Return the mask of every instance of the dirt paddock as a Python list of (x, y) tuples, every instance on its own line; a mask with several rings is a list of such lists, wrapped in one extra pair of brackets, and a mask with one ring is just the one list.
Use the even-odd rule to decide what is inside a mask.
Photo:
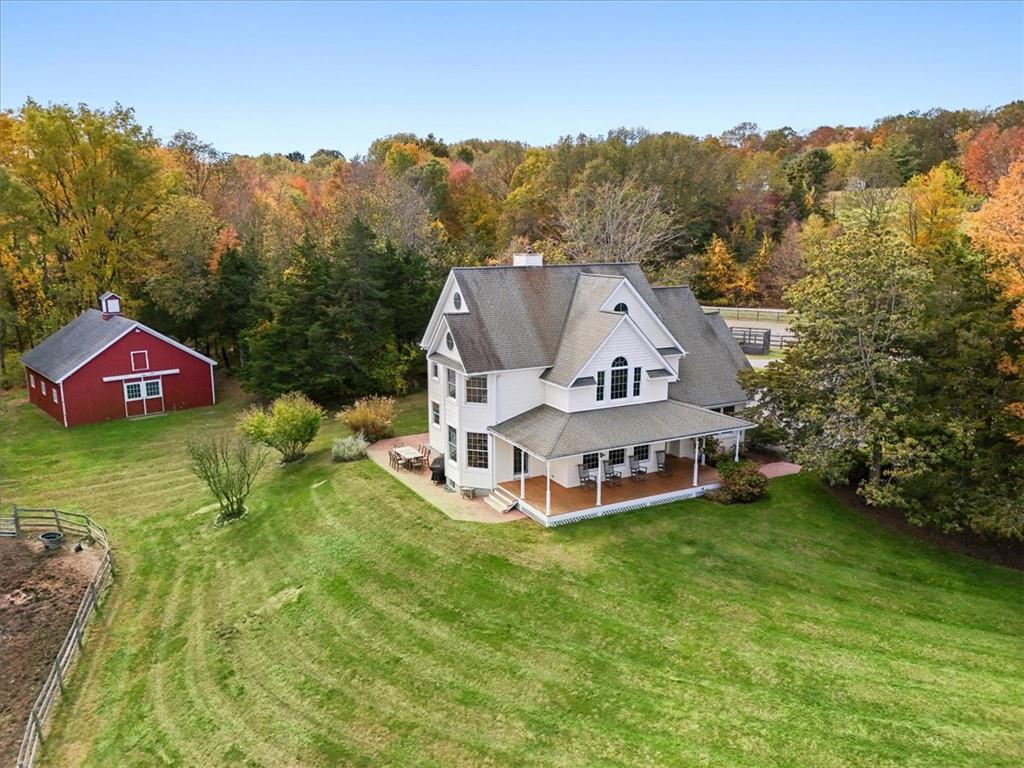
[(30, 708), (71, 625), (88, 583), (95, 573), (102, 557), (100, 546), (87, 547), (78, 553), (74, 552), (74, 541), (66, 541), (59, 551), (48, 553), (35, 535), (20, 538), (0, 538), (0, 766), (14, 765)]

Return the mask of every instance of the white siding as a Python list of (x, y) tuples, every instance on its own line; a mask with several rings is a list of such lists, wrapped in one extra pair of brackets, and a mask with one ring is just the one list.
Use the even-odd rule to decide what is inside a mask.
[(633, 290), (628, 281), (624, 281), (612, 294), (602, 307), (610, 311), (620, 302), (625, 303), (629, 309), (629, 315), (656, 348), (676, 346), (677, 342), (664, 330), (661, 324), (647, 303)]

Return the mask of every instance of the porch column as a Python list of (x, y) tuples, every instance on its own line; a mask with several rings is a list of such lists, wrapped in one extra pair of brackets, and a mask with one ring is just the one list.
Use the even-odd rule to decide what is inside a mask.
[(546, 515), (550, 517), (551, 511), (551, 488), (550, 465), (550, 461), (545, 461), (546, 491)]
[(700, 449), (699, 442), (700, 438), (696, 437), (694, 438), (693, 478), (692, 486), (696, 487), (698, 483), (698, 475), (700, 455)]
[(601, 506), (602, 492), (603, 464), (603, 455), (598, 452), (598, 466), (597, 471), (596, 494), (596, 506)]
[(734, 461), (734, 462), (738, 462), (740, 457), (740, 447), (741, 431), (737, 430), (735, 434)]
[(525, 500), (525, 483), (526, 473), (525, 468), (523, 465), (525, 461), (526, 457), (525, 453), (521, 453), (521, 460), (520, 483), (520, 498)]

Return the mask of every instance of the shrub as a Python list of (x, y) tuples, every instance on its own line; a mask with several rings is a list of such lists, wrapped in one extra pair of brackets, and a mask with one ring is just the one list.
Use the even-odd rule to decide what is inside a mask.
[(785, 445), (788, 438), (786, 430), (780, 426), (766, 420), (760, 422), (757, 427), (747, 432), (747, 443), (753, 447), (762, 448)]
[(733, 503), (754, 501), (762, 496), (767, 488), (768, 480), (759, 470), (758, 465), (751, 461), (743, 461), (736, 463), (724, 463), (717, 469), (721, 479), (721, 488), (713, 494), (713, 498), (724, 503)]
[(734, 457), (734, 449), (725, 447), (722, 442), (713, 436), (710, 436), (704, 439), (704, 453), (708, 464), (716, 467), (727, 462), (732, 462)]
[(358, 400), (352, 405), (343, 409), (338, 418), (355, 433), (360, 434), (370, 443), (392, 435), (392, 430), (395, 411), (395, 402), (393, 398), (384, 396), (368, 396)]
[(335, 462), (347, 462), (361, 459), (366, 457), (369, 443), (360, 433), (349, 437), (336, 439), (332, 445), (332, 457)]
[(214, 437), (189, 440), (186, 445), (192, 471), (204, 482), (217, 499), (220, 510), (217, 520), (218, 525), (242, 517), (245, 511), (244, 503), (259, 472), (265, 464), (267, 452), (245, 439), (239, 438)]
[(301, 393), (289, 393), (278, 397), (266, 410), (255, 406), (244, 413), (240, 423), (240, 430), (255, 442), (263, 444), (281, 452), (284, 463), (296, 461), (304, 457), (306, 449), (318, 433), (324, 414), (323, 410)]

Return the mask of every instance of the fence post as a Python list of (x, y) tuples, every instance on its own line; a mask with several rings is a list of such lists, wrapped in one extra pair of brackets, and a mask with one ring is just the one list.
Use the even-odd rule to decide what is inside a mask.
[(17, 505), (13, 505), (13, 511), (12, 509), (14, 532), (16, 537), (20, 537), (20, 525), (19, 520), (18, 509)]
[(52, 509), (54, 520), (55, 525), (60, 532), (63, 533), (63, 528), (57, 509)]

